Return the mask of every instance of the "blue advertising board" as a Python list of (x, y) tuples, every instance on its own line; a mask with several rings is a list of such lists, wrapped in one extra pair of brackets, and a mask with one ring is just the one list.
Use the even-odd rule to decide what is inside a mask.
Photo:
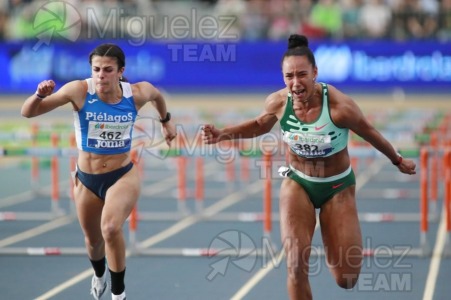
[[(168, 91), (182, 92), (267, 92), (284, 87), (281, 69), (281, 59), (286, 49), (286, 42), (251, 42), (229, 43), (216, 42), (204, 43), (185, 41), (158, 43), (149, 42), (139, 46), (135, 46), (125, 40), (110, 41), (120, 45), (126, 54), (126, 70), (124, 74), (131, 82), (146, 80)], [(407, 91), (451, 92), (451, 44), (434, 41), (409, 42), (373, 41), (345, 42), (311, 41), (311, 47), (316, 57), (319, 73), (318, 80), (332, 84), (347, 91), (358, 91), (379, 92), (390, 91), (394, 88), (401, 88)], [(0, 64), (2, 68), (0, 75), (0, 93), (5, 94), (34, 92), (38, 83), (45, 79), (54, 79), (59, 87), (67, 81), (90, 77), (89, 54), (99, 43), (90, 42), (62, 43), (53, 42), (48, 45), (43, 44), (38, 47), (31, 41), (2, 43), (0, 49)]]

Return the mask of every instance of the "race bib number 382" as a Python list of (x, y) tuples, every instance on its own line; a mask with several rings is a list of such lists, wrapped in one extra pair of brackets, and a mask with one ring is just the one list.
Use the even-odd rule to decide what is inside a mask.
[(305, 133), (301, 133), (283, 132), (283, 141), (287, 143), (290, 147), (292, 151), (298, 155), (306, 157), (320, 157), (326, 155), (332, 151), (331, 138), (329, 135), (317, 134)]
[(92, 148), (105, 149), (119, 149), (129, 147), (131, 143), (131, 139), (130, 135), (133, 124), (132, 122), (117, 123), (115, 122), (98, 122), (90, 121), (89, 123), (87, 141), (87, 146)]

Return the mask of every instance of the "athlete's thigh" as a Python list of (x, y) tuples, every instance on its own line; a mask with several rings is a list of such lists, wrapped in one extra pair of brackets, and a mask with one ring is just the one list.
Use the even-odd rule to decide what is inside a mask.
[(102, 211), (104, 203), (103, 200), (99, 199), (96, 195), (83, 185), (79, 179), (75, 176), (74, 183), (74, 200), (76, 208), (77, 216), (79, 220), (80, 225), (86, 236), (88, 236), (92, 238), (101, 236), (100, 226)]
[(360, 270), (362, 259), (362, 239), (355, 198), (355, 184), (336, 194), (327, 202), (321, 207), (320, 216), (320, 222), (322, 237), (328, 262), (332, 270), (345, 271), (354, 272)]
[(117, 182), (108, 189), (105, 199), (105, 206), (104, 206), (102, 219), (113, 220), (121, 223), (125, 221), (138, 200), (140, 192), (140, 187), (141, 185), (136, 166), (133, 166), (132, 169), (121, 177)]
[(289, 178), (285, 178), (282, 183), (280, 191), (279, 207), (282, 241), (289, 239), (294, 239), (301, 240), (302, 244), (310, 244), (316, 224), (316, 216), (314, 207), (307, 194), (303, 188), (295, 181)]

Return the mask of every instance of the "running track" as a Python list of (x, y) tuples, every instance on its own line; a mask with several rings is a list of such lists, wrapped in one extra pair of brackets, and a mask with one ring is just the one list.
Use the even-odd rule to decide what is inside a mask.
[[(195, 214), (194, 179), (188, 175), (187, 182), (188, 199), (185, 206), (192, 212), (185, 216), (178, 214), (176, 167), (178, 162), (168, 158), (164, 160), (152, 159), (146, 160), (143, 176), (143, 194), (139, 202), (139, 214), (152, 220), (143, 220), (138, 223), (136, 239), (149, 255), (132, 253), (127, 258), (126, 288), (128, 299), (287, 299), (286, 284), (286, 269), (280, 247), (279, 225), (275, 220), (269, 237), (263, 236), (263, 223), (232, 220), (233, 215), (252, 220), (253, 214), (242, 214), (249, 212), (261, 212), (264, 183), (257, 168), (251, 169), (249, 183), (225, 182), (224, 166), (211, 159), (205, 160), (205, 196), (202, 217)], [(48, 254), (55, 254), (62, 249), (82, 249), (83, 239), (78, 224), (71, 213), (71, 205), (68, 196), (68, 162), (61, 159), (61, 185), (59, 206), (68, 214), (46, 220), (30, 220), (0, 221), (0, 251), (6, 252), (0, 256), (2, 299), (90, 299), (89, 290), (92, 273), (87, 258), (83, 255), (41, 255), (42, 247), (47, 247)], [(336, 286), (322, 257), (313, 257), (311, 261), (311, 282), (314, 299), (447, 299), (451, 293), (451, 258), (443, 256), (447, 237), (441, 212), (443, 193), (441, 188), (439, 195), (437, 219), (430, 222), (427, 240), (433, 255), (425, 257), (365, 257), (359, 282), (355, 289), (346, 292)], [(411, 177), (400, 175), (387, 161), (375, 159), (358, 165), (357, 172), (358, 190), (357, 194), (359, 213), (375, 216), (379, 212), (401, 215), (419, 213), (419, 174)], [(33, 194), (30, 182), (30, 170), (25, 166), (13, 163), (0, 165), (0, 212), (30, 213), (38, 219), (51, 211), (50, 190), (50, 170), (43, 168), (40, 175), (40, 191)], [(362, 230), (365, 246), (378, 249), (419, 248), (419, 221), (380, 222), (371, 221), (362, 221)], [(280, 181), (274, 174), (272, 184), (272, 210), (277, 218), (277, 197)], [(200, 255), (206, 250), (219, 247), (233, 252), (229, 255), (209, 257)], [(271, 254), (270, 258), (246, 256), (248, 250), (264, 249)], [(322, 246), (319, 230), (314, 237), (314, 251)], [(270, 239), (276, 249), (272, 253), (267, 246)], [(33, 255), (18, 254), (34, 248)], [(126, 239), (130, 238), (126, 225)], [(188, 167), (194, 167), (192, 159)]]

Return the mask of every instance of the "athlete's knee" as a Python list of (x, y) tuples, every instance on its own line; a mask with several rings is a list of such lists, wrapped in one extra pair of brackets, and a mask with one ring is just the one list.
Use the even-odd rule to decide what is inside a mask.
[(122, 224), (119, 224), (113, 221), (106, 221), (102, 223), (101, 229), (103, 238), (107, 241), (114, 239), (119, 234), (121, 234), (122, 230)]
[(295, 247), (291, 247), (289, 248), (285, 248), (286, 255), (287, 259), (287, 265), (288, 279), (294, 284), (302, 284), (308, 280), (309, 268), (309, 251), (301, 251)]
[(345, 289), (352, 289), (356, 284), (358, 280), (362, 264), (362, 256), (360, 246), (355, 248), (348, 248), (348, 254), (344, 258), (328, 260), (328, 265), (333, 275), (338, 286)]
[(344, 289), (351, 289), (355, 286), (357, 282), (359, 277), (359, 273), (348, 273), (346, 274), (342, 274), (336, 277), (335, 279), (338, 286)]
[(287, 266), (287, 278), (292, 286), (304, 286), (307, 282), (308, 284), (308, 267), (296, 266)]
[(85, 236), (85, 242), (86, 246), (90, 248), (91, 249), (97, 249), (104, 246), (104, 241), (102, 237), (100, 236), (96, 238)]

